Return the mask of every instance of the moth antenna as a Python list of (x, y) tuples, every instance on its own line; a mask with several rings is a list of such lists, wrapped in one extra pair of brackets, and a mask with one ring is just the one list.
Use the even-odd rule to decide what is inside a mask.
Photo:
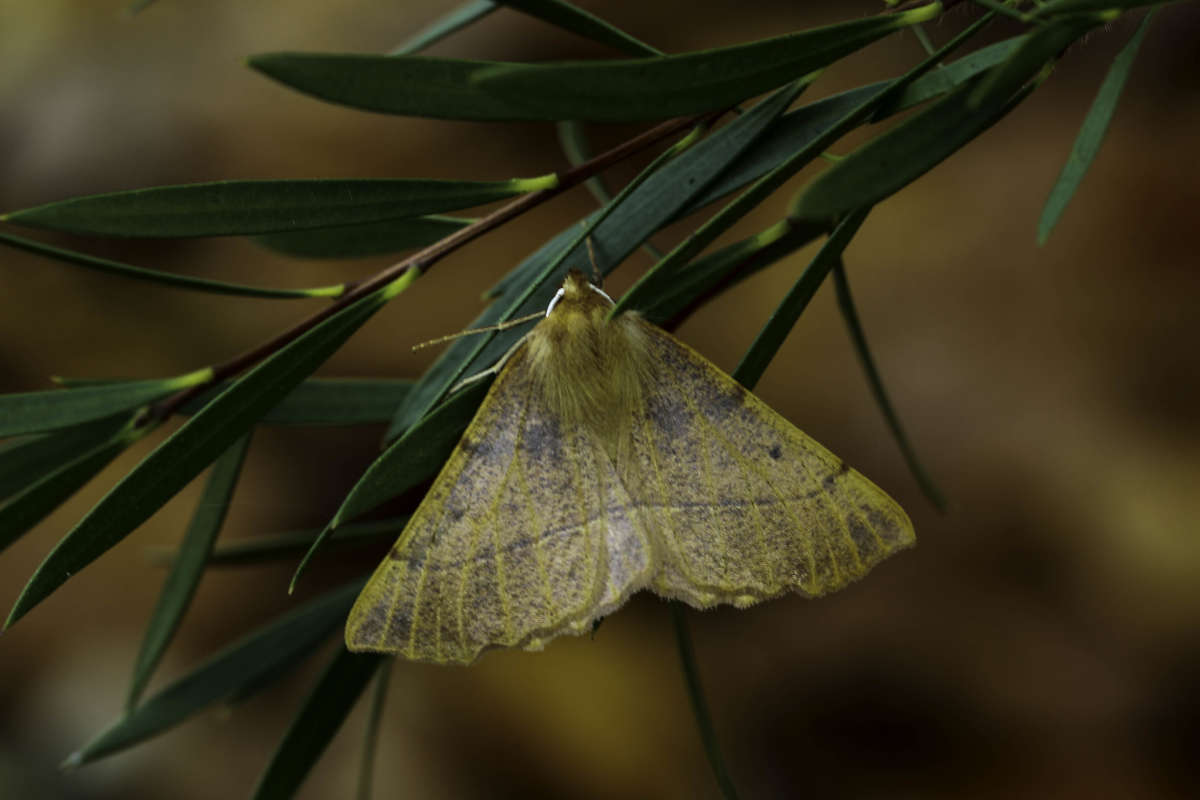
[(485, 332), (506, 330), (521, 324), (538, 319), (544, 316), (543, 312), (538, 312), (526, 316), (484, 327), (468, 329), (452, 334), (443, 336), (414, 345), (411, 349), (414, 351), (449, 341), (469, 335)]
[(473, 383), (484, 378), (489, 375), (498, 373), (520, 345), (524, 343), (526, 337), (523, 336), (509, 348), (499, 360), (492, 366), (475, 374), (463, 379), (451, 387), (448, 394), (453, 394)]

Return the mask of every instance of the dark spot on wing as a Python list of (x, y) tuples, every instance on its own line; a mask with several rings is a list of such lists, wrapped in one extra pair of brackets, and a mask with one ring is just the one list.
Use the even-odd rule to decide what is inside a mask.
[(782, 450), (780, 444), (775, 444), (768, 452), (770, 457), (774, 460), (779, 460), (782, 455)]
[(746, 401), (746, 389), (739, 384), (731, 383), (726, 390), (723, 386), (721, 391), (716, 392), (711, 399), (712, 409), (723, 417), (731, 415), (740, 409)]
[(841, 460), (837, 471), (826, 476), (822, 482), (825, 489), (828, 490), (832, 489), (838, 478), (848, 473), (850, 469), (847, 463), (843, 460)]
[(560, 443), (561, 437), (557, 421), (549, 417), (541, 417), (528, 421), (523, 433), (521, 445), (534, 459), (540, 459), (557, 449)]
[(861, 561), (866, 565), (874, 563), (879, 558), (880, 545), (870, 528), (855, 514), (848, 519), (849, 532), (857, 550)]
[(685, 408), (673, 398), (663, 396), (648, 405), (648, 415), (656, 436), (666, 440), (670, 440), (681, 436), (686, 428), (687, 416)]
[(458, 447), (467, 455), (472, 456), (479, 454), (485, 457), (489, 454), (493, 446), (486, 438), (477, 440), (464, 437), (460, 439)]

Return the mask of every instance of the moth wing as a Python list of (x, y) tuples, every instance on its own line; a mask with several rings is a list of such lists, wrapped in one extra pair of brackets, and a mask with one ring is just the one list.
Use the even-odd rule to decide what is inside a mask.
[(878, 562), (915, 541), (911, 522), (899, 505), (873, 483), (813, 440), (710, 362), (666, 332), (643, 321), (659, 378), (647, 387), (644, 411), (634, 422), (634, 444), (626, 481), (644, 522), (661, 548), (661, 566), (651, 585), (657, 593), (703, 607), (724, 602), (745, 606), (792, 590), (811, 597), (834, 591), (867, 573)]
[(516, 351), (501, 372), (473, 420), (404, 531), (364, 588), (348, 618), (345, 641), (350, 650), (392, 653), (420, 661), (470, 663), (486, 648), (520, 646), (536, 650), (556, 635), (589, 631), (593, 620), (614, 610), (634, 591), (646, 585), (651, 573), (652, 551), (643, 533), (629, 519), (630, 500), (603, 450), (585, 430), (565, 427), (545, 409), (523, 348)]

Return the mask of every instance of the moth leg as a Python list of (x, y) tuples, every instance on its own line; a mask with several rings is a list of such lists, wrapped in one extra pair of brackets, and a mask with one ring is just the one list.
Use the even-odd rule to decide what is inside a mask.
[(521, 345), (525, 343), (525, 337), (523, 336), (492, 366), (475, 374), (463, 379), (451, 387), (448, 394), (453, 394), (469, 385), (487, 377), (488, 376), (498, 374), (500, 371)]

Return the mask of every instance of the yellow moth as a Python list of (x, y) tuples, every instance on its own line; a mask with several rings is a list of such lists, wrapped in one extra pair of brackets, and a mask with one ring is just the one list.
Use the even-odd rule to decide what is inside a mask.
[(350, 650), (387, 653), (435, 663), (472, 663), (486, 648), (507, 647), (539, 648), (558, 635), (583, 633), (642, 588), (702, 609), (724, 602), (743, 607), (790, 592), (812, 597), (843, 588), (888, 555), (915, 542), (910, 520), (895, 501), (692, 349), (634, 312), (607, 318), (613, 302), (578, 271), (571, 271), (542, 319), (508, 357), (473, 420), (403, 532), (364, 588), (348, 618), (345, 641)]

